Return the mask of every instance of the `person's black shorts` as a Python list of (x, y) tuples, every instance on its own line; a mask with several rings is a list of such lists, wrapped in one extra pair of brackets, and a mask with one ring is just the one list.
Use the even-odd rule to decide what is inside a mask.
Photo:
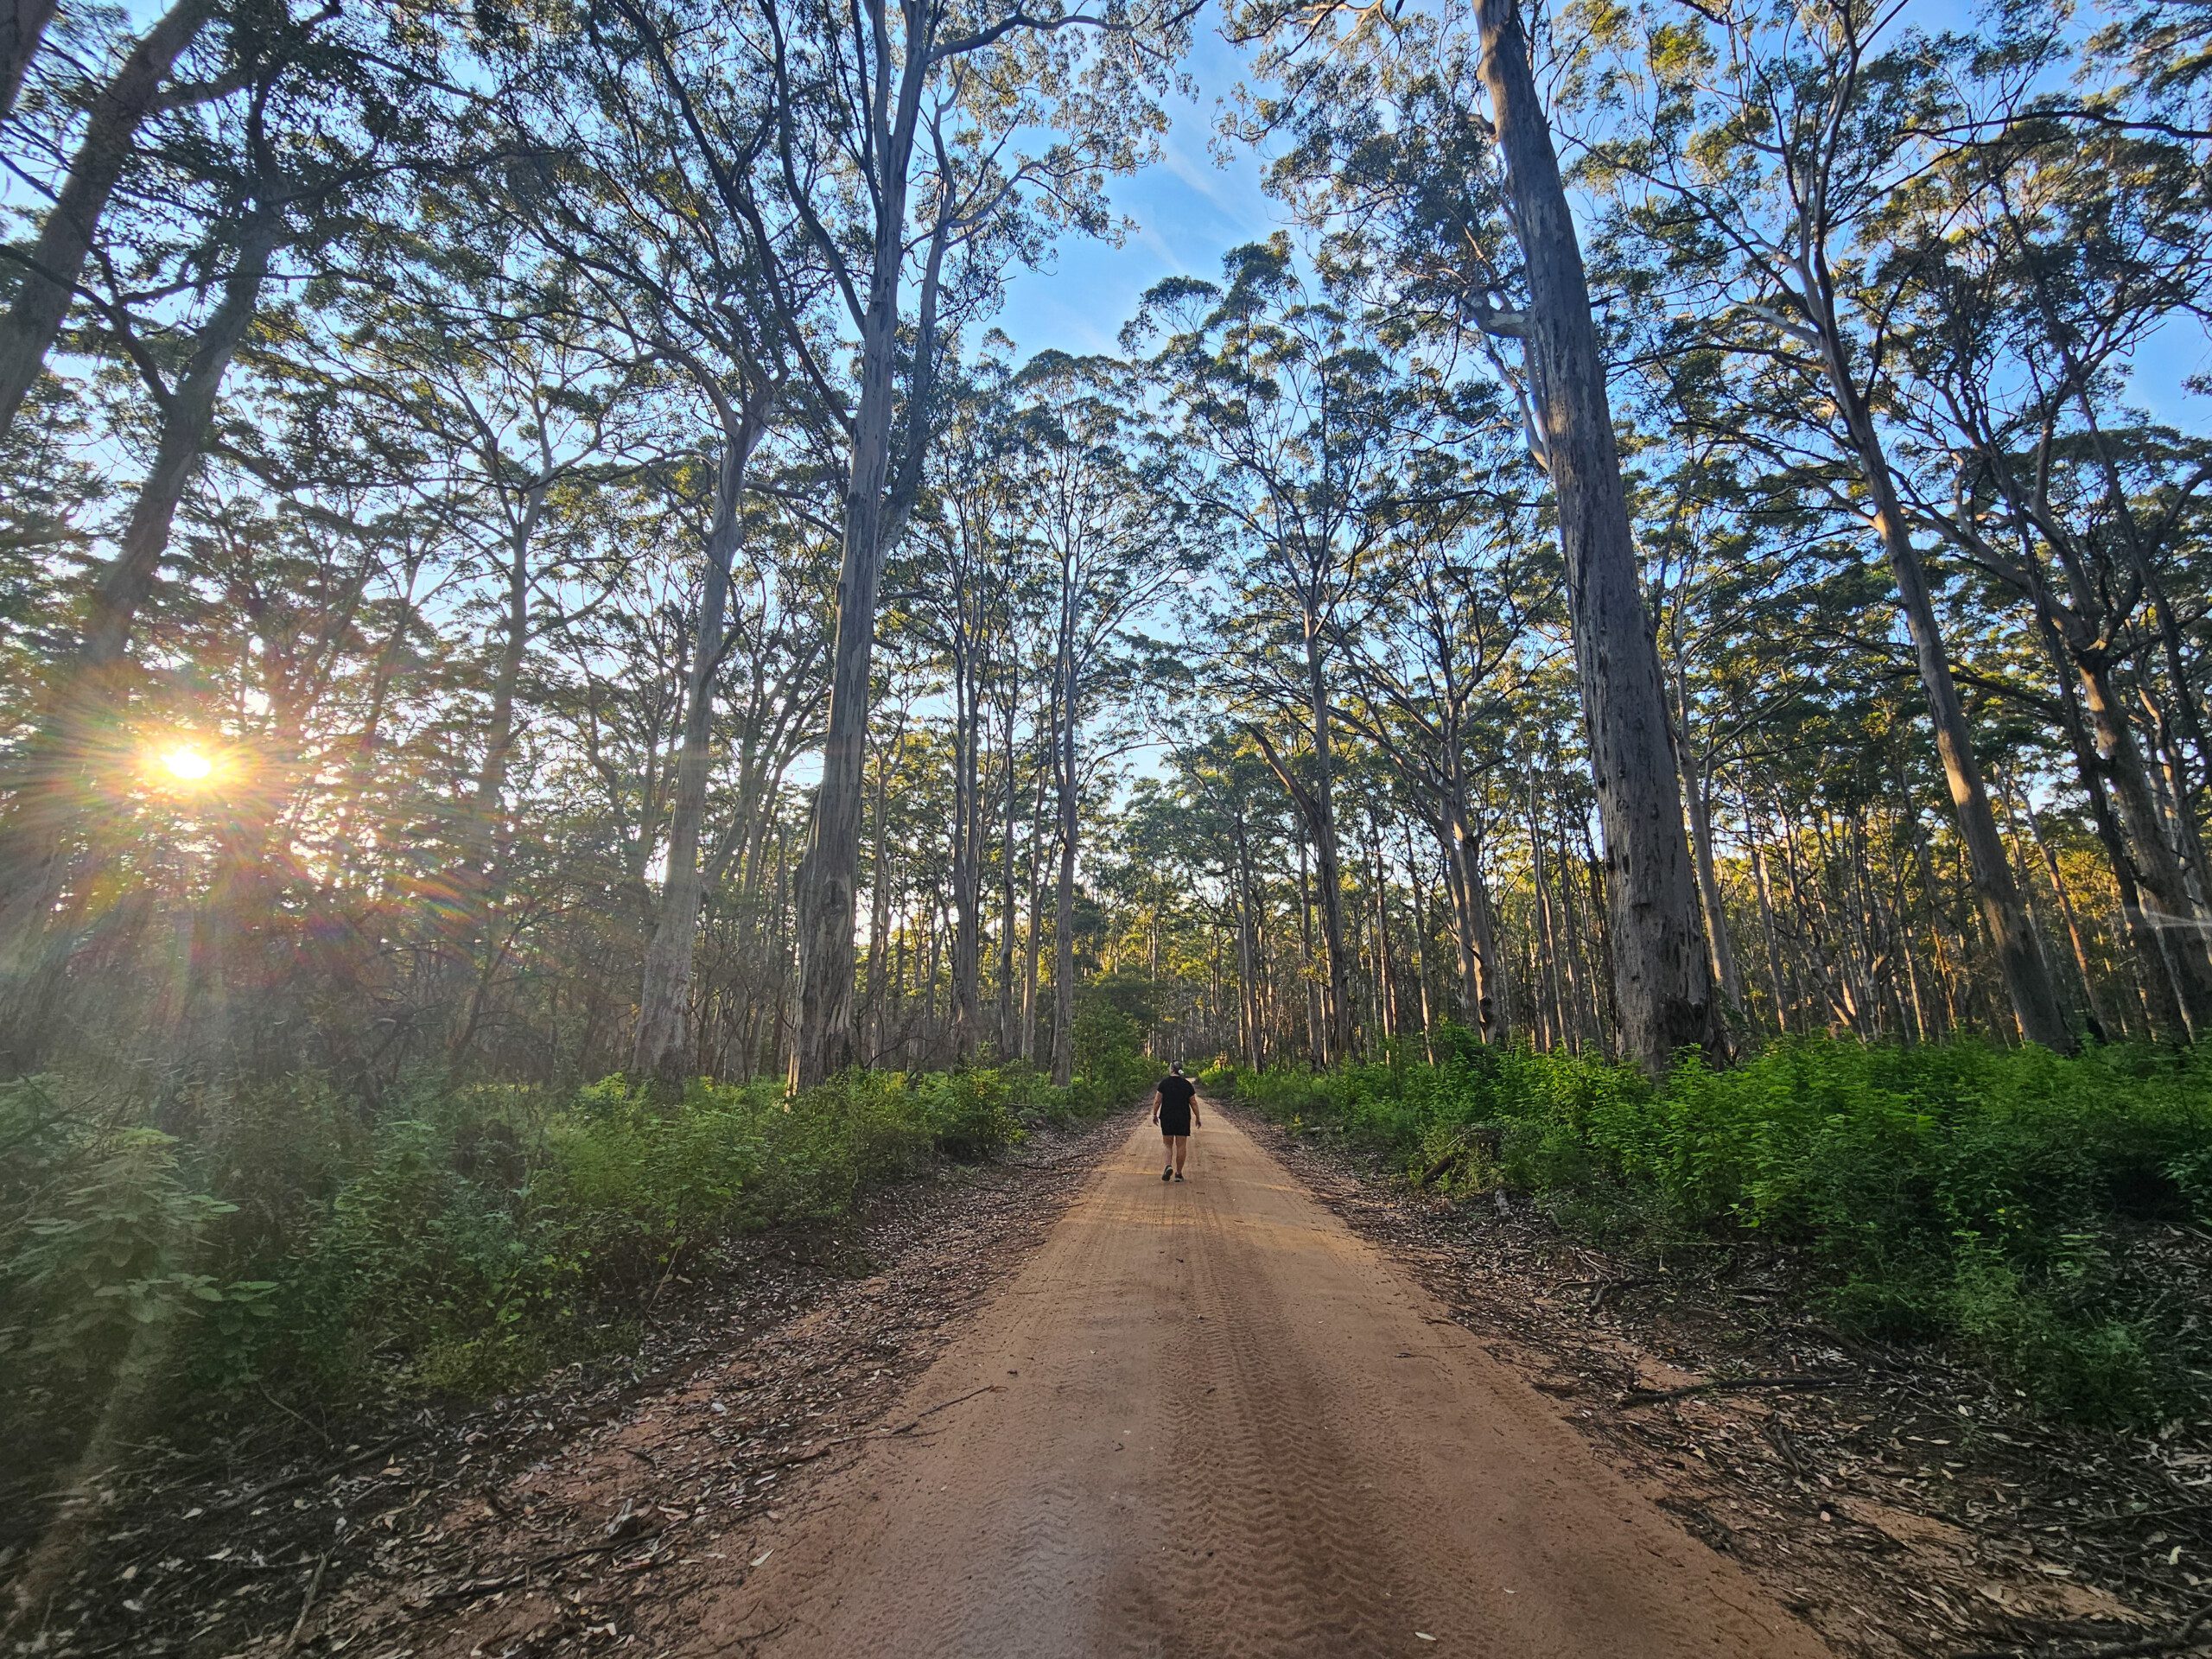
[(1187, 1136), (1191, 1132), (1192, 1116), (1190, 1107), (1185, 1104), (1179, 1107), (1163, 1105), (1160, 1112), (1159, 1122), (1163, 1136)]

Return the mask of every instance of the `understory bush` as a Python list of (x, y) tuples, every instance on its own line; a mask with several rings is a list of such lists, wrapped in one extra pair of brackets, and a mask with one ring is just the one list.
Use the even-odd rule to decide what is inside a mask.
[(1081, 1075), (1064, 1091), (1026, 1065), (914, 1074), (854, 1071), (787, 1102), (778, 1085), (695, 1083), (672, 1101), (615, 1078), (566, 1093), (490, 1085), (404, 1092), (369, 1111), (312, 1076), (165, 1107), (157, 1129), (129, 1108), (46, 1077), (0, 1084), (0, 1414), (11, 1421), (10, 1463), (33, 1468), (70, 1452), (95, 1402), (124, 1380), (164, 1410), (289, 1395), (336, 1408), (395, 1395), (498, 1392), (579, 1357), (629, 1344), (670, 1285), (730, 1241), (768, 1228), (839, 1221), (872, 1186), (913, 1175), (941, 1159), (976, 1162), (1020, 1141), (1028, 1126), (1128, 1104), (1147, 1076), (1131, 1028), (1091, 1017), (1077, 1033)]
[(1967, 1041), (1905, 1047), (1821, 1038), (1783, 1041), (1725, 1071), (1687, 1061), (1660, 1083), (1595, 1057), (1482, 1046), (1459, 1033), (1434, 1065), (1399, 1059), (1323, 1074), (1272, 1070), (1236, 1078), (1238, 1098), (1296, 1128), (1325, 1128), (1377, 1152), (1435, 1186), (1465, 1192), (1501, 1185), (1536, 1198), (1565, 1223), (1636, 1247), (1765, 1243), (1802, 1269), (1807, 1293), (1833, 1321), (1861, 1337), (1945, 1343), (2056, 1414), (2120, 1421), (2205, 1404), (2212, 1340), (2202, 1321), (2205, 1233), (2212, 1225), (2212, 1055), (2142, 1046), (2096, 1046), (2075, 1058)]

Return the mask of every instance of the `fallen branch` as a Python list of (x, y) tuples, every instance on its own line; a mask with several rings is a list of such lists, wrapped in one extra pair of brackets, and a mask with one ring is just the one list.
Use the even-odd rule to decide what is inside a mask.
[(1834, 1372), (1784, 1376), (1757, 1376), (1739, 1378), (1715, 1379), (1666, 1389), (1633, 1389), (1624, 1392), (1618, 1402), (1623, 1407), (1662, 1403), (1708, 1393), (1764, 1391), (1802, 1392), (1864, 1383), (1887, 1374), (1881, 1372)]
[(1496, 1156), (1502, 1135), (1502, 1126), (1493, 1123), (1479, 1123), (1462, 1127), (1452, 1146), (1424, 1171), (1415, 1182), (1416, 1188), (1426, 1189), (1478, 1148)]
[(1607, 1281), (1595, 1287), (1588, 1305), (1588, 1312), (1594, 1314), (1604, 1310), (1608, 1301), (1629, 1290), (1645, 1287), (1664, 1282), (1662, 1276), (1643, 1276)]
[(268, 1496), (320, 1479), (337, 1476), (378, 1459), (422, 1437), (425, 1431), (418, 1428), (393, 1438), (332, 1465), (313, 1466), (259, 1485), (210, 1508), (219, 1513), (238, 1510)]
[(327, 1551), (317, 1560), (308, 1581), (297, 1616), (283, 1643), (278, 1650), (278, 1659), (292, 1654), (299, 1645), (330, 1559)]

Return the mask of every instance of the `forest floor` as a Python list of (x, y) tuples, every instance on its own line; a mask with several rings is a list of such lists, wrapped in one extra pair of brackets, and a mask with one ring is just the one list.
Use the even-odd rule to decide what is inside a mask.
[(480, 1655), (1155, 1654), (1805, 1655), (2146, 1655), (2188, 1649), (2212, 1471), (2166, 1444), (2040, 1428), (1967, 1377), (1848, 1347), (1783, 1306), (1786, 1287), (1612, 1262), (1529, 1215), (1412, 1195), (1343, 1154), (1217, 1111), (1197, 1137), (1187, 1184), (1160, 1182), (1150, 1126), (1127, 1120), (1033, 1139), (1009, 1160), (894, 1188), (854, 1230), (760, 1242), (741, 1269), (664, 1310), (640, 1358), (472, 1411), (423, 1414), (284, 1462), (213, 1447), (150, 1459), (111, 1491), (10, 1642), (19, 1654)]

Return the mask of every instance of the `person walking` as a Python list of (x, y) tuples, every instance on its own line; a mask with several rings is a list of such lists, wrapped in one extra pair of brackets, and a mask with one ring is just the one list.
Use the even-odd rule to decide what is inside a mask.
[(1195, 1103), (1198, 1090), (1185, 1075), (1181, 1063), (1172, 1064), (1170, 1073), (1156, 1084), (1152, 1117), (1162, 1132), (1167, 1161), (1161, 1176), (1163, 1181), (1184, 1179), (1183, 1169), (1191, 1131), (1200, 1123)]

